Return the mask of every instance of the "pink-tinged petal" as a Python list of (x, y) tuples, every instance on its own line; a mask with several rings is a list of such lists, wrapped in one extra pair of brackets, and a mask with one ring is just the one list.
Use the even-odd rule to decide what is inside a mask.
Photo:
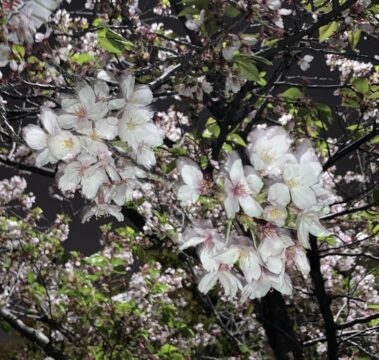
[(46, 130), (50, 135), (54, 135), (58, 133), (60, 130), (59, 125), (58, 127), (57, 117), (56, 113), (51, 109), (47, 107), (42, 107), (41, 110), (40, 118), (43, 125)]
[(131, 200), (133, 195), (134, 187), (134, 186), (130, 184), (130, 182), (126, 183), (123, 183), (113, 188), (111, 194), (112, 199), (117, 205), (122, 206), (127, 202)]
[(300, 209), (307, 209), (311, 207), (316, 204), (317, 200), (316, 201), (316, 196), (313, 190), (308, 187), (301, 187), (297, 188), (291, 189), (291, 195), (293, 203)]
[(106, 114), (107, 114), (108, 110), (108, 108), (106, 104), (102, 102), (98, 102), (96, 103), (91, 105), (91, 107), (87, 109), (88, 114), (88, 118), (95, 121), (103, 119)]
[(70, 163), (65, 167), (63, 175), (60, 178), (58, 182), (58, 186), (61, 191), (75, 191), (78, 186), (80, 182), (80, 170), (82, 165), (79, 161), (75, 161), (71, 163)]
[(280, 183), (276, 183), (272, 185), (271, 185), (268, 191), (268, 201), (273, 204), (278, 206), (285, 207), (289, 204), (290, 200), (290, 193), (288, 187), (284, 184)]
[(216, 285), (218, 278), (218, 272), (216, 271), (214, 272), (208, 273), (205, 275), (204, 275), (199, 284), (199, 291), (205, 294), (206, 294)]
[(186, 184), (192, 187), (193, 188), (197, 188), (202, 185), (203, 179), (203, 175), (201, 171), (200, 171), (198, 167), (189, 165), (184, 165), (181, 170), (181, 175), (184, 182)]
[(32, 124), (30, 124), (25, 127), (24, 127), (22, 131), (23, 133), (23, 137), (25, 141), (30, 148), (34, 150), (40, 150), (44, 149), (47, 145), (47, 135), (44, 130), (37, 126)]
[(260, 261), (258, 256), (253, 250), (249, 250), (247, 254), (248, 255), (241, 256), (239, 261), (239, 265), (242, 271), (243, 272), (247, 282), (251, 282), (260, 278), (262, 272), (261, 267)]
[(156, 160), (154, 152), (151, 148), (144, 146), (141, 148), (137, 149), (134, 153), (135, 158), (137, 163), (143, 166), (147, 169), (149, 169), (154, 166), (156, 165)]
[(63, 114), (58, 116), (58, 122), (60, 126), (64, 129), (72, 129), (78, 122), (78, 117), (74, 115), (70, 114)]
[(129, 73), (125, 73), (125, 75), (123, 75), (120, 82), (120, 86), (123, 96), (127, 99), (129, 99), (132, 95), (134, 91), (135, 81), (135, 77)]
[(78, 96), (80, 100), (81, 103), (85, 106), (87, 110), (91, 110), (91, 106), (92, 108), (96, 101), (96, 96), (92, 88), (88, 85), (84, 85), (79, 91)]
[(298, 248), (296, 248), (295, 251), (295, 256), (294, 258), (296, 266), (301, 272), (304, 275), (308, 274), (310, 271), (310, 265), (306, 255), (304, 251)]
[(238, 260), (240, 256), (240, 250), (236, 247), (232, 247), (223, 251), (215, 256), (214, 259), (221, 264), (231, 265), (235, 264)]
[(239, 211), (239, 204), (238, 200), (228, 195), (224, 201), (224, 204), (227, 216), (229, 217), (227, 218), (234, 218), (236, 213)]
[(305, 249), (306, 248), (310, 248), (309, 239), (309, 232), (307, 224), (303, 221), (302, 221), (300, 217), (298, 215), (297, 224), (297, 236), (299, 241)]
[(202, 236), (195, 236), (190, 238), (182, 244), (179, 248), (179, 250), (184, 250), (190, 247), (195, 247), (200, 244), (204, 242), (205, 240), (206, 239)]
[(108, 106), (109, 110), (118, 110), (126, 106), (126, 100), (122, 98), (118, 98), (120, 99), (115, 99), (111, 100), (108, 102)]
[(153, 94), (151, 90), (148, 86), (138, 86), (131, 97), (129, 97), (129, 102), (134, 104), (138, 104), (140, 106), (147, 106), (151, 104), (153, 100)]
[(222, 271), (220, 272), (219, 273), (219, 280), (221, 284), (224, 289), (224, 292), (225, 296), (233, 298), (236, 294), (238, 290), (238, 289), (242, 288), (242, 284), (240, 282), (238, 278), (231, 273), (227, 271)]
[(185, 204), (196, 202), (198, 199), (200, 194), (199, 193), (196, 189), (188, 185), (183, 185), (178, 190), (178, 192), (177, 196), (178, 200)]
[(271, 272), (275, 274), (280, 274), (282, 271), (284, 266), (283, 259), (282, 261), (281, 257), (269, 257), (267, 260), (265, 265), (267, 269)]
[(108, 178), (104, 169), (94, 166), (87, 170), (84, 175), (81, 182), (82, 188), (82, 193), (86, 198), (91, 199), (95, 197), (97, 193), (100, 186), (107, 182), (108, 182)]
[(103, 139), (108, 140), (113, 140), (118, 134), (118, 119), (114, 117), (108, 117), (110, 118), (103, 119), (96, 121), (95, 126), (96, 133)]
[(260, 205), (253, 197), (249, 196), (244, 196), (246, 197), (240, 197), (239, 199), (239, 203), (241, 206), (243, 210), (248, 216), (255, 217), (259, 217), (262, 213), (262, 208)]
[(40, 151), (37, 156), (36, 159), (36, 165), (37, 167), (41, 167), (49, 163), (55, 164), (58, 160), (52, 156), (48, 148), (45, 149)]
[(229, 176), (233, 184), (240, 182), (245, 177), (243, 168), (242, 161), (238, 156), (236, 153), (232, 153), (231, 157), (231, 161), (229, 164), (230, 169), (229, 170)]

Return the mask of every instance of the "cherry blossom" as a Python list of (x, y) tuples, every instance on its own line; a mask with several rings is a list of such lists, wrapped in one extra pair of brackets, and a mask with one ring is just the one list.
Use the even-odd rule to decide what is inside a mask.
[(248, 215), (253, 217), (257, 217), (261, 215), (262, 209), (259, 203), (254, 198), (259, 192), (263, 186), (262, 182), (252, 169), (246, 168), (246, 176), (241, 160), (236, 153), (231, 153), (227, 166), (228, 172), (228, 176), (225, 180), (225, 187), (226, 197), (224, 201), (225, 209), (229, 218), (233, 218), (239, 210), (241, 205), (244, 212)]
[(42, 108), (40, 119), (44, 127), (44, 129), (32, 124), (27, 125), (23, 130), (23, 136), (30, 149), (37, 150), (36, 165), (40, 167), (45, 165), (48, 163), (55, 163), (61, 160), (70, 160), (80, 152), (81, 148), (79, 138), (72, 134), (71, 132), (60, 129), (57, 122), (57, 118), (54, 112), (47, 108)]

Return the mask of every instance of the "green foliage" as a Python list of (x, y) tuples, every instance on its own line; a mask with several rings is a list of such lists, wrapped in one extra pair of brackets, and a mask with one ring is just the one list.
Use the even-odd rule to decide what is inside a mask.
[(132, 43), (128, 40), (127, 40), (121, 35), (110, 29), (105, 26), (97, 31), (97, 39), (100, 46), (106, 51), (114, 54), (119, 55), (123, 54), (126, 50), (133, 51), (134, 47)]
[(319, 41), (320, 43), (325, 41), (331, 37), (338, 29), (339, 28), (339, 24), (337, 21), (333, 21), (328, 24), (319, 28)]
[(362, 33), (360, 29), (358, 28), (353, 30), (352, 30), (348, 32), (348, 39), (350, 46), (351, 44), (352, 49), (355, 49), (359, 42), (361, 38), (361, 33)]
[(255, 82), (259, 82), (260, 78), (259, 72), (258, 69), (255, 64), (254, 60), (249, 56), (240, 54), (236, 54), (233, 58), (233, 63), (235, 68), (240, 72), (241, 76), (247, 80)]
[(364, 95), (369, 91), (370, 87), (369, 88), (369, 83), (367, 79), (359, 78), (355, 78), (357, 79), (353, 79), (352, 84), (353, 88), (361, 94)]
[(289, 100), (297, 100), (303, 98), (304, 96), (303, 92), (298, 88), (296, 87), (291, 87), (279, 95), (282, 97)]

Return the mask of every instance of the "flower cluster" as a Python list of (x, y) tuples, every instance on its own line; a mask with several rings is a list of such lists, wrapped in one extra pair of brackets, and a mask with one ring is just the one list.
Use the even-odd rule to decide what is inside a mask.
[[(240, 288), (243, 300), (263, 297), (272, 288), (289, 295), (292, 290), (291, 281), (285, 269), (294, 266), (304, 274), (309, 273), (309, 265), (304, 249), (309, 248), (309, 235), (324, 236), (330, 234), (319, 222), (320, 213), (327, 211), (326, 200), (327, 191), (323, 187), (321, 179), (322, 167), (309, 141), (302, 141), (292, 151), (292, 140), (284, 129), (278, 126), (273, 126), (268, 128), (257, 128), (248, 136), (247, 154), (252, 165), (244, 165), (237, 152), (232, 152), (224, 166), (222, 178), (224, 205), (228, 226), (225, 235), (217, 230), (210, 221), (191, 220), (193, 224), (182, 234), (183, 241), (180, 250), (197, 245), (202, 267), (208, 272), (201, 280), (199, 286), (200, 291), (206, 293), (219, 281), (223, 287), (227, 296), (234, 297)], [(181, 159), (178, 166), (184, 184), (179, 187), (177, 195), (183, 206), (197, 201), (210, 187), (198, 165), (187, 159)], [(297, 237), (291, 236), (296, 231)], [(240, 271), (236, 271), (237, 264)]]
[[(152, 91), (146, 86), (136, 86), (134, 75), (127, 74), (120, 80), (121, 98), (111, 96), (109, 86), (103, 81), (97, 81), (91, 85), (84, 83), (78, 88), (76, 96), (62, 98), (61, 110), (55, 111), (46, 107), (42, 107), (40, 118), (43, 128), (30, 123), (23, 130), (23, 136), (27, 144), (36, 154), (36, 165), (40, 167), (49, 164), (61, 163), (58, 184), (60, 190), (74, 192), (80, 189), (85, 198), (96, 203), (84, 216), (83, 221), (87, 221), (92, 216), (114, 215), (120, 222), (123, 218), (120, 207), (130, 200), (135, 190), (145, 176), (144, 168), (148, 169), (156, 163), (154, 148), (161, 145), (163, 141), (163, 132), (152, 122), (153, 112), (149, 106), (153, 100)], [(118, 158), (116, 154), (123, 154)]]
[(52, 13), (58, 6), (61, 0), (46, 0), (42, 2), (32, 0), (25, 3), (19, 0), (14, 1), (4, 1), (2, 7), (5, 17), (2, 28), (2, 32), (5, 39), (0, 45), (0, 67), (5, 67), (9, 62), (12, 70), (21, 72), (25, 67), (26, 65), (24, 61), (18, 64), (16, 60), (12, 58), (11, 54), (12, 44), (23, 45), (30, 47), (34, 44), (35, 36), (38, 28), (47, 21)]

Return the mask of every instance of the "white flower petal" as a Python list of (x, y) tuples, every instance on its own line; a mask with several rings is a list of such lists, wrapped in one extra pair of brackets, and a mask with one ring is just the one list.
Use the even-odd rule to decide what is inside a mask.
[(262, 208), (258, 202), (251, 196), (244, 196), (246, 197), (241, 197), (239, 198), (239, 202), (243, 210), (248, 216), (255, 217), (259, 217), (262, 213)]
[(22, 131), (23, 133), (23, 137), (25, 141), (30, 148), (34, 150), (41, 150), (47, 147), (47, 135), (44, 130), (37, 126), (32, 124), (28, 124), (30, 125), (25, 126)]
[(280, 206), (285, 207), (289, 204), (290, 200), (291, 199), (289, 190), (287, 186), (287, 185), (280, 183), (276, 183), (272, 185), (271, 185), (269, 189), (268, 190), (268, 194), (267, 198), (270, 203), (276, 205)]

